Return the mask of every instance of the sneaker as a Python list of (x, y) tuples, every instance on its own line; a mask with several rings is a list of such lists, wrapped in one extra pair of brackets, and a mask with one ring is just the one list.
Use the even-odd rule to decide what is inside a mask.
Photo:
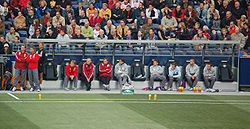
[(77, 91), (77, 88), (74, 88), (74, 91)]
[(189, 91), (193, 91), (193, 88), (189, 88)]
[(173, 91), (173, 89), (171, 88), (169, 88), (168, 91)]
[(40, 92), (40, 89), (37, 89), (37, 92)]
[(15, 92), (16, 91), (16, 87), (13, 87), (12, 92)]
[(110, 85), (107, 85), (107, 90), (110, 91), (111, 90)]
[(30, 92), (33, 92), (35, 90), (32, 88), (30, 88)]
[(23, 87), (20, 87), (20, 91), (24, 91)]
[(107, 85), (103, 84), (104, 90), (107, 90)]
[(65, 88), (66, 91), (69, 91), (69, 88)]

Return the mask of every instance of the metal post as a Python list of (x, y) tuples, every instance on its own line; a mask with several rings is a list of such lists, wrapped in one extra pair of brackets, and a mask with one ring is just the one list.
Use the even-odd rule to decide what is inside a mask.
[(84, 43), (83, 46), (83, 52), (82, 59), (84, 59), (86, 50), (86, 43)]
[(204, 45), (202, 51), (202, 66), (204, 63), (205, 56), (205, 52), (207, 45), (206, 44), (202, 44)]
[(143, 47), (142, 58), (142, 62), (143, 66), (145, 64), (144, 60), (145, 62), (145, 53), (146, 45), (147, 44), (143, 43)]
[(232, 69), (234, 67), (235, 63), (234, 64), (235, 58), (234, 60), (235, 56), (235, 49), (236, 45), (234, 43), (232, 46), (232, 65), (231, 63)]
[(116, 43), (114, 43), (112, 55), (112, 64), (115, 65), (115, 55)]
[(172, 54), (172, 59), (174, 59), (175, 58), (175, 54), (176, 44), (174, 44)]
[(55, 55), (55, 43), (53, 43), (52, 48), (52, 59), (54, 59)]

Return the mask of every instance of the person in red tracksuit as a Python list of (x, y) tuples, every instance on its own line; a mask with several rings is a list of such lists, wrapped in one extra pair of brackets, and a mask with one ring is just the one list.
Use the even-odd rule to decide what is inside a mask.
[(107, 58), (104, 58), (103, 63), (101, 63), (99, 67), (100, 77), (100, 81), (103, 83), (104, 89), (110, 91), (110, 81), (112, 77), (111, 73), (112, 71), (112, 66), (109, 62)]
[(83, 80), (86, 85), (87, 89), (87, 91), (90, 91), (91, 87), (91, 83), (93, 79), (94, 71), (94, 65), (89, 57), (87, 60), (83, 65), (82, 72), (83, 76)]
[(38, 63), (40, 56), (36, 53), (36, 49), (33, 45), (30, 49), (31, 54), (29, 54), (27, 58), (26, 59), (26, 60), (28, 64), (28, 72), (29, 82), (31, 87), (30, 90), (31, 92), (34, 91), (35, 87), (33, 86), (37, 86), (36, 87), (37, 92), (40, 92), (41, 88), (40, 89), (40, 84), (38, 74)]
[(69, 90), (68, 86), (68, 82), (69, 80), (73, 81), (74, 85), (74, 89), (75, 91), (77, 90), (77, 86), (78, 78), (77, 79), (78, 71), (78, 65), (77, 67), (76, 62), (77, 61), (73, 60), (70, 62), (71, 63), (67, 65), (65, 71), (65, 75), (66, 75), (64, 79), (64, 84), (65, 90), (69, 91), (67, 90)]
[(16, 52), (15, 56), (15, 60), (16, 60), (14, 68), (15, 68), (15, 77), (12, 91), (14, 92), (16, 89), (17, 84), (18, 86), (19, 76), (21, 76), (20, 90), (23, 91), (24, 84), (26, 76), (26, 59), (28, 55), (26, 52), (26, 47), (27, 46), (23, 45), (21, 46), (21, 50), (17, 52)]

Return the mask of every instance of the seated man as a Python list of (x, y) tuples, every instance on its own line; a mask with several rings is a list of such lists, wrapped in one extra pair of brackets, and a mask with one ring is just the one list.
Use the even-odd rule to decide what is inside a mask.
[(207, 92), (211, 92), (213, 91), (213, 87), (216, 80), (216, 79), (215, 75), (216, 71), (214, 67), (213, 68), (211, 64), (207, 64), (203, 71), (204, 80), (205, 84), (205, 87)]
[(169, 90), (172, 90), (172, 85), (174, 80), (175, 81), (177, 82), (177, 86), (179, 86), (181, 83), (181, 73), (180, 69), (175, 62), (174, 63), (173, 62), (169, 68), (169, 76), (168, 74), (169, 78), (168, 86)]
[(198, 81), (199, 69), (198, 65), (195, 64), (195, 60), (194, 59), (190, 59), (190, 65), (189, 63), (186, 67), (186, 77), (189, 87), (190, 85), (190, 90), (193, 90), (193, 86), (194, 87), (196, 86)]
[(164, 89), (166, 81), (167, 81), (165, 76), (163, 74), (163, 69), (159, 64), (158, 60), (156, 58), (153, 62), (153, 64), (154, 65), (150, 66), (150, 73), (151, 75), (149, 83), (149, 89), (147, 89), (145, 90), (153, 89), (154, 81), (154, 80), (158, 79), (161, 80), (160, 88)]
[(112, 66), (109, 62), (107, 58), (104, 58), (103, 63), (101, 63), (99, 67), (100, 77), (100, 81), (103, 85), (105, 90), (111, 91), (110, 90), (110, 81), (112, 77), (111, 72), (112, 74)]
[(65, 71), (65, 75), (66, 75), (64, 79), (64, 84), (65, 90), (69, 91), (67, 90), (69, 90), (68, 86), (68, 82), (69, 80), (74, 82), (74, 88), (75, 92), (77, 89), (77, 85), (78, 77), (77, 79), (78, 71), (78, 65), (77, 67), (76, 62), (77, 61), (73, 60), (70, 62), (71, 63), (67, 65)]
[(124, 59), (120, 58), (122, 59), (119, 59), (119, 64), (118, 62), (115, 66), (115, 75), (118, 80), (120, 86), (123, 87), (124, 87), (124, 86), (126, 82), (130, 85), (131, 85), (131, 81), (129, 76), (128, 73), (128, 67), (126, 63), (125, 64)]
[(87, 89), (85, 90), (90, 91), (91, 87), (91, 83), (93, 80), (94, 75), (93, 77), (94, 73), (94, 65), (91, 60), (91, 58), (87, 58), (87, 60), (83, 65), (82, 71), (83, 75), (83, 80), (86, 85)]

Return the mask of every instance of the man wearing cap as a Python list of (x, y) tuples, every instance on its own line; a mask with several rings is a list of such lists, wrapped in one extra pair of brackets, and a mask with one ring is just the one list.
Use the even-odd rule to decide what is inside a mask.
[(7, 43), (5, 43), (3, 49), (0, 53), (1, 54), (11, 54), (12, 52), (9, 44)]

